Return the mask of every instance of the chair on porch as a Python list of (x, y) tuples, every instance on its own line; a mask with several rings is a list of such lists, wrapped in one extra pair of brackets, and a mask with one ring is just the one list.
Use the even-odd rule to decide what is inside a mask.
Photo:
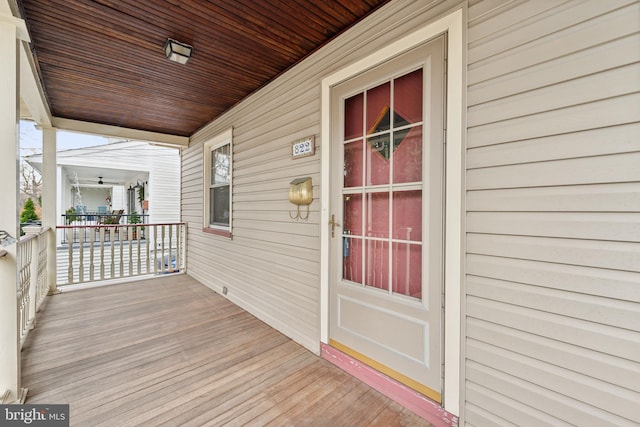
[[(102, 215), (99, 218), (99, 225), (115, 225), (119, 224), (122, 216), (124, 212), (124, 209), (119, 209), (121, 210), (114, 211), (110, 214)], [(112, 227), (107, 227), (105, 230), (105, 234), (111, 235), (111, 231)], [(117, 227), (113, 227), (114, 235), (117, 231)], [(110, 236), (108, 240), (111, 240)]]

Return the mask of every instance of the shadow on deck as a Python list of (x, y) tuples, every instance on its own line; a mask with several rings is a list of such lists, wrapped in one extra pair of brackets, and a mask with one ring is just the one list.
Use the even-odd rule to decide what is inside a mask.
[(22, 353), (23, 386), (29, 388), (27, 403), (69, 403), (71, 426), (156, 426), (163, 425), (184, 426), (199, 425), (390, 426), (399, 425), (426, 426), (430, 424), (331, 364), (310, 352), (185, 274), (168, 276), (123, 284), (62, 293), (49, 298), (45, 303), (36, 328), (28, 337)]

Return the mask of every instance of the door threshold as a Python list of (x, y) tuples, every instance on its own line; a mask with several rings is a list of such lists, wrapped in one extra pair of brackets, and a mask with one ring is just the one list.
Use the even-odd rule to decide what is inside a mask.
[(321, 357), (362, 381), (379, 392), (403, 406), (436, 426), (458, 426), (458, 417), (448, 412), (436, 401), (378, 370), (335, 347), (345, 347), (338, 343), (331, 341), (332, 345), (321, 343)]

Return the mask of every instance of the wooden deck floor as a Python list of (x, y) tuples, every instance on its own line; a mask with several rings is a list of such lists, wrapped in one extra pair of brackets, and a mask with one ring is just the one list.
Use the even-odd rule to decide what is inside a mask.
[(35, 329), (29, 336), (22, 352), (23, 386), (29, 388), (27, 403), (69, 403), (71, 426), (198, 426), (202, 425), (345, 426), (426, 426), (430, 424), (294, 342), (186, 275), (169, 275), (160, 278), (65, 293), (48, 298)]

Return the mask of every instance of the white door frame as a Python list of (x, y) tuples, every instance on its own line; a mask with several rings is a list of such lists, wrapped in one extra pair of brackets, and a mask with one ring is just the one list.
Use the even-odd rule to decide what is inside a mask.
[(444, 32), (448, 32), (447, 97), (447, 143), (445, 149), (446, 172), (445, 217), (445, 257), (444, 274), (445, 278), (444, 339), (444, 376), (443, 407), (458, 417), (460, 412), (461, 288), (463, 277), (463, 179), (464, 175), (463, 160), (463, 37), (463, 10), (458, 10), (425, 26), (370, 55), (322, 79), (321, 146), (321, 262), (320, 269), (321, 281), (320, 334), (321, 342), (327, 344), (329, 337), (329, 291), (330, 269), (329, 261), (330, 241), (329, 235), (331, 151), (331, 103), (330, 97), (331, 87), (340, 83), (419, 45)]

